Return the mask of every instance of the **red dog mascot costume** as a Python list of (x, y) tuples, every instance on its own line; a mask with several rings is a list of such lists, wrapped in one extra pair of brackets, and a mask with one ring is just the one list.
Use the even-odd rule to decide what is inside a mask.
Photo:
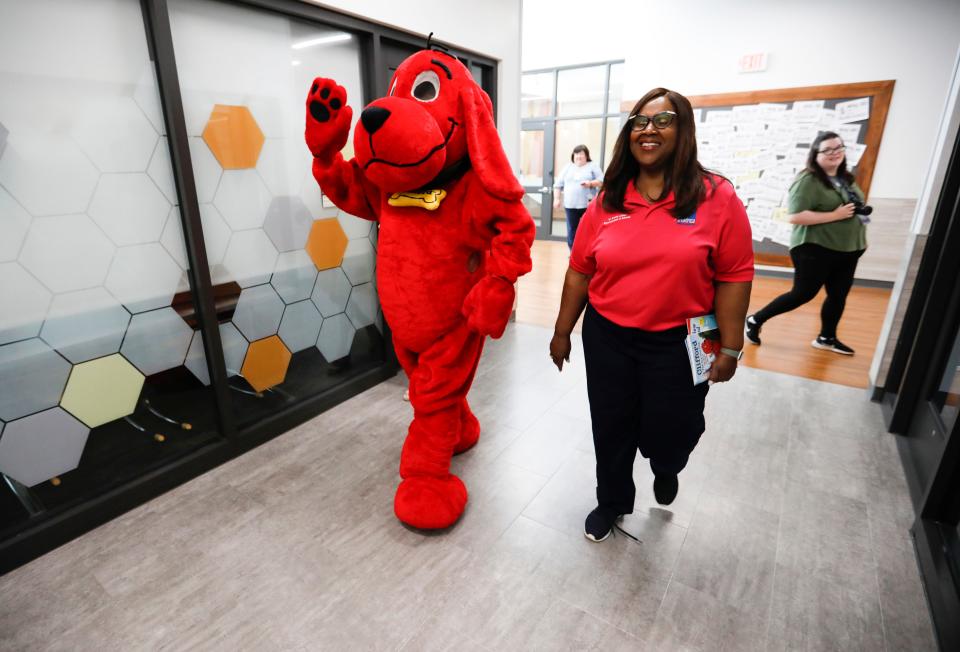
[(463, 64), (444, 52), (424, 49), (402, 62), (390, 83), (388, 96), (374, 101), (362, 111), (354, 136), (355, 158), (347, 162), (340, 153), (347, 141), (352, 115), (344, 89), (330, 79), (316, 78), (307, 97), (306, 141), (314, 157), (313, 174), (325, 194), (345, 212), (380, 222), (376, 279), (382, 308), (391, 329), (397, 356), (409, 378), (409, 392), (414, 414), (401, 454), (400, 481), (393, 508), (400, 521), (417, 528), (434, 529), (450, 526), (461, 516), (467, 502), (467, 487), (449, 470), (451, 457), (475, 445), (481, 428), (465, 400), (476, 370), (485, 336), (502, 336), (512, 310), (515, 280), (531, 269), (530, 249), (536, 228), (521, 201), (524, 192), (510, 169), (493, 122), (491, 101)]

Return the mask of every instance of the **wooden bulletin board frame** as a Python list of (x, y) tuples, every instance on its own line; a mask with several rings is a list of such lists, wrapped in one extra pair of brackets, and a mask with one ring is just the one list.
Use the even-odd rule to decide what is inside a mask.
[[(871, 101), (871, 111), (864, 140), (867, 147), (857, 166), (856, 175), (857, 183), (868, 197), (878, 153), (896, 80), (882, 80), (880, 81), (760, 90), (704, 95), (687, 96), (693, 108), (726, 107), (764, 103), (779, 103), (814, 100), (848, 99), (869, 97)], [(755, 256), (757, 264), (784, 266), (792, 266), (789, 256), (757, 252)], [(621, 111), (630, 112), (637, 100), (620, 102)]]

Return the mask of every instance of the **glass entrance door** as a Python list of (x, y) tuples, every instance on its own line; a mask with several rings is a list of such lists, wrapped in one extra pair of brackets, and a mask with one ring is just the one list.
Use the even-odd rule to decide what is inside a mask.
[(553, 146), (554, 136), (551, 122), (526, 123), (521, 133), (520, 180), (525, 192), (523, 201), (537, 227), (537, 239), (548, 238), (551, 234), (553, 194)]

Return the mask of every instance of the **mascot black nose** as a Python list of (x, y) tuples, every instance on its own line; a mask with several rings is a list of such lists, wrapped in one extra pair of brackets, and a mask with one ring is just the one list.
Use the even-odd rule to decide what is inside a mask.
[(372, 135), (383, 125), (391, 114), (388, 110), (380, 107), (372, 106), (363, 110), (361, 114), (361, 121), (366, 131)]

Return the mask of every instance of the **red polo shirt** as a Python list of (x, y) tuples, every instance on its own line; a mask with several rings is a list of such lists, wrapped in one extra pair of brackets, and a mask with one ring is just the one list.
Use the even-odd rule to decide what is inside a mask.
[(626, 213), (608, 212), (602, 206), (602, 194), (590, 204), (579, 225), (570, 259), (570, 267), (590, 277), (589, 300), (598, 312), (618, 325), (652, 331), (660, 331), (685, 324), (686, 319), (713, 312), (714, 282), (744, 282), (753, 280), (754, 271), (751, 228), (743, 205), (729, 182), (715, 176), (716, 190), (706, 180), (707, 196), (692, 215), (684, 219), (673, 217), (674, 196), (672, 192), (663, 200), (651, 204), (630, 184), (625, 196)]

